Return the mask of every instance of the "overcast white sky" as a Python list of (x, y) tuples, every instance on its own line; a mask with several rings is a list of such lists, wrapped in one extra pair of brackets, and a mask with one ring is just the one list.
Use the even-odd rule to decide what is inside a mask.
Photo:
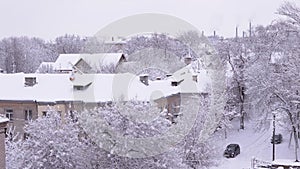
[[(12, 36), (21, 36), (40, 37), (48, 40), (67, 33), (87, 36), (91, 36), (110, 23), (127, 16), (144, 13), (159, 13), (172, 15), (187, 21), (197, 27), (200, 31), (204, 31), (206, 35), (211, 34), (215, 29), (218, 34), (226, 37), (235, 35), (235, 26), (239, 26), (240, 30), (247, 30), (249, 21), (256, 25), (261, 24), (265, 25), (271, 23), (271, 21), (278, 17), (275, 13), (276, 10), (285, 0), (104, 0), (12, 0), (0, 0), (0, 38)], [(300, 5), (300, 0), (290, 0), (299, 5)]]

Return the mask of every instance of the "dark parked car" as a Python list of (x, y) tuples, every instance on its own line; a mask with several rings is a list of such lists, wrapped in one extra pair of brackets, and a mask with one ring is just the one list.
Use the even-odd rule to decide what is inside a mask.
[(273, 145), (273, 140), (275, 144), (280, 144), (282, 141), (282, 135), (280, 134), (276, 134), (274, 137), (274, 139), (272, 135), (271, 142)]
[(229, 144), (226, 148), (224, 152), (224, 156), (228, 158), (233, 158), (237, 156), (239, 153), (240, 155), (240, 146), (237, 144)]

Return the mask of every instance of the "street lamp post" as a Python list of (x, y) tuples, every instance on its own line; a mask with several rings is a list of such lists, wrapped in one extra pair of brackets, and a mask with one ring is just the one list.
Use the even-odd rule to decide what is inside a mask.
[(272, 140), (273, 146), (272, 161), (276, 160), (275, 159), (275, 114), (273, 111), (273, 135)]

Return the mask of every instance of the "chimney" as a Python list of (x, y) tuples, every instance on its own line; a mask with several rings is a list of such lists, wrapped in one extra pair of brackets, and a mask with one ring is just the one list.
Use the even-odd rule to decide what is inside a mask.
[(179, 81), (177, 81), (173, 80), (175, 81), (171, 81), (171, 86), (177, 86), (182, 82), (185, 80), (183, 79)]
[(198, 75), (194, 74), (196, 75), (192, 75), (192, 80), (196, 82), (198, 82)]
[(31, 86), (30, 87), (35, 85), (36, 83), (37, 85), (36, 77), (25, 77), (25, 84), (24, 82), (25, 87)]
[(191, 50), (189, 47), (189, 51), (187, 55), (185, 55), (184, 60), (185, 64), (188, 65), (192, 62)]
[(148, 86), (149, 84), (149, 75), (147, 74), (142, 74), (144, 75), (140, 75), (140, 81), (146, 85)]
[(191, 57), (185, 57), (184, 60), (185, 64), (188, 65), (190, 64), (192, 60)]
[(176, 81), (172, 81), (171, 84), (171, 86), (178, 86), (178, 82)]

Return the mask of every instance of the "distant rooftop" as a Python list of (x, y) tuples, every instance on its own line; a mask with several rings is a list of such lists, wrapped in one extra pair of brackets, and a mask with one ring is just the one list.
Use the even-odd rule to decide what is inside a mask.
[(122, 57), (124, 57), (123, 53), (99, 53), (95, 54), (60, 54), (54, 64), (54, 70), (72, 70), (72, 67), (76, 65), (81, 59), (85, 61), (88, 64), (94, 69), (97, 70), (102, 66), (109, 66), (111, 65), (116, 66), (119, 62)]

